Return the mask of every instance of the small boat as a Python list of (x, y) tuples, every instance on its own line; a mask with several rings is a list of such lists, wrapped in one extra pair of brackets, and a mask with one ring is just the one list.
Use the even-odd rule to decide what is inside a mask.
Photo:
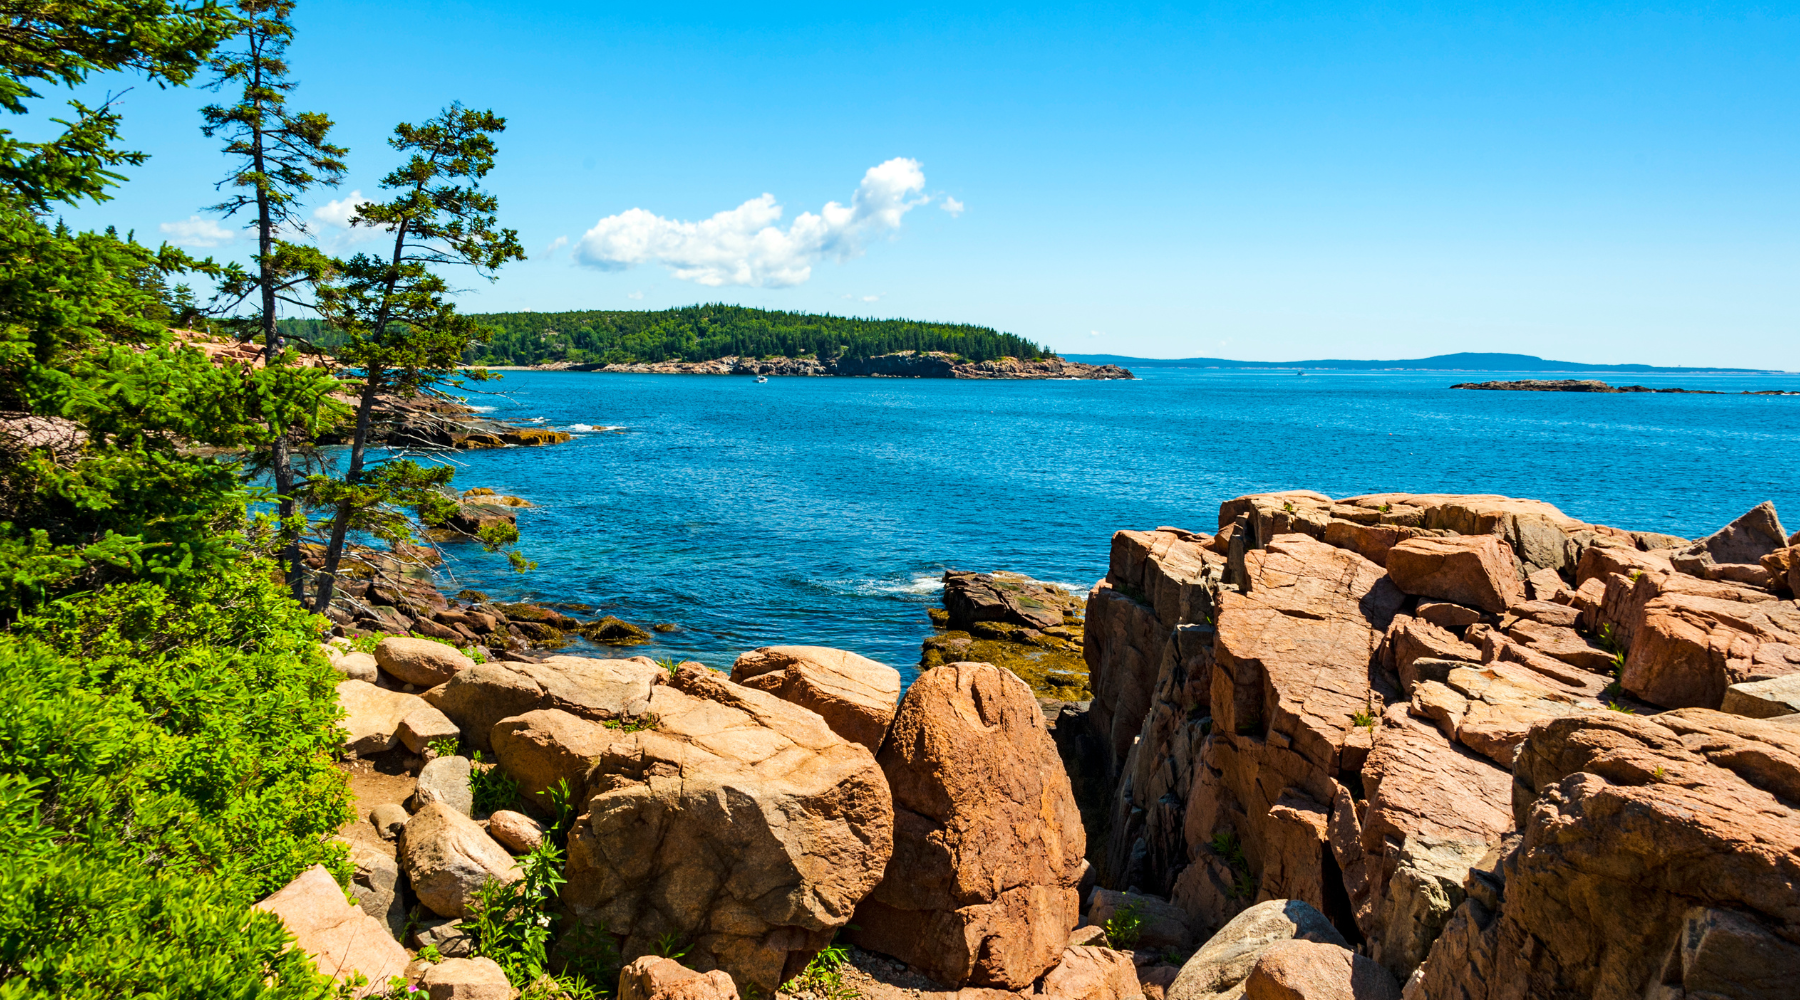
[(760, 383), (766, 383), (769, 379), (765, 376), (759, 376), (755, 380), (755, 382)]

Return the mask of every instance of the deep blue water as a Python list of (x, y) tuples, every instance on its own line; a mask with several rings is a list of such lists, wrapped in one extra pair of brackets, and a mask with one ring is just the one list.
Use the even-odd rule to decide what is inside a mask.
[[(541, 568), (515, 576), (500, 557), (453, 548), (451, 589), (474, 586), (494, 598), (585, 602), (640, 624), (669, 620), (683, 627), (644, 651), (727, 666), (740, 651), (769, 644), (820, 644), (850, 649), (899, 667), (910, 678), (943, 569), (1014, 570), (1084, 589), (1105, 572), (1111, 532), (1166, 524), (1212, 531), (1220, 501), (1251, 491), (1307, 487), (1335, 496), (1378, 491), (1487, 492), (1543, 499), (1584, 520), (1690, 536), (1708, 533), (1758, 502), (1772, 499), (1800, 529), (1800, 397), (1474, 392), (1447, 388), (1468, 375), (1242, 373), (1149, 369), (1130, 382), (981, 382), (831, 378), (772, 378), (512, 372), (498, 386), (503, 395), (469, 397), (506, 421), (543, 418), (547, 427), (622, 427), (585, 432), (563, 446), (460, 454), (459, 487), (487, 486), (541, 505), (520, 515), (522, 546)], [(1800, 377), (1682, 377), (1631, 381), (1702, 388), (1800, 388)]]

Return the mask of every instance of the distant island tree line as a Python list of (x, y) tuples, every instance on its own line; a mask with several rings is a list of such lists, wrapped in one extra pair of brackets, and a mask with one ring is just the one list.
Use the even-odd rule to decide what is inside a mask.
[[(865, 319), (712, 304), (655, 311), (605, 310), (471, 314), (468, 318), (492, 331), (484, 342), (473, 345), (464, 354), (465, 364), (530, 365), (552, 362), (650, 363), (677, 360), (698, 361), (729, 357), (871, 357), (905, 351), (936, 351), (979, 362), (1008, 356), (1031, 361), (1056, 355), (1025, 338), (981, 326), (893, 319)], [(342, 336), (321, 319), (283, 319), (279, 323), (283, 335), (302, 338), (326, 350), (336, 347)]]

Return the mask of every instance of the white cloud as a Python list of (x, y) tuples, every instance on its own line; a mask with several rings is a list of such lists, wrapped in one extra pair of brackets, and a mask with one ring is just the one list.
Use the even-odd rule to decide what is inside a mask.
[(351, 220), (359, 205), (367, 201), (358, 190), (354, 190), (344, 198), (331, 201), (313, 211), (313, 219), (325, 225), (340, 229), (347, 229), (351, 227)]
[(197, 248), (212, 248), (231, 242), (236, 238), (236, 233), (221, 226), (216, 220), (194, 215), (183, 221), (161, 223), (158, 229), (176, 245)]
[(544, 256), (551, 256), (569, 244), (569, 238), (566, 236), (558, 236), (548, 245), (544, 251)]
[(644, 297), (644, 293), (640, 291), (636, 291), (628, 294), (628, 298), (634, 300), (642, 300)]
[(862, 301), (871, 303), (880, 300), (880, 295), (866, 295), (862, 297)]
[(965, 207), (964, 203), (950, 196), (945, 196), (939, 206), (954, 217), (958, 216), (964, 211)]
[(813, 264), (827, 257), (842, 261), (860, 256), (869, 240), (898, 231), (905, 213), (931, 199), (917, 196), (926, 182), (919, 162), (897, 157), (867, 170), (848, 207), (829, 201), (817, 214), (802, 211), (785, 231), (776, 226), (784, 210), (769, 193), (695, 223), (666, 219), (638, 207), (602, 219), (582, 237), (575, 253), (578, 261), (601, 270), (620, 270), (641, 263), (662, 263), (678, 278), (710, 286), (734, 285), (781, 287), (797, 285), (810, 279)]
[(1096, 330), (1090, 332), (1090, 337), (1097, 337), (1102, 336), (1100, 332)]
[(368, 203), (359, 190), (354, 190), (342, 199), (330, 201), (314, 210), (312, 220), (336, 232), (332, 237), (332, 242), (343, 245), (353, 245), (382, 237), (389, 231), (381, 227), (351, 226), (351, 221), (360, 205)]

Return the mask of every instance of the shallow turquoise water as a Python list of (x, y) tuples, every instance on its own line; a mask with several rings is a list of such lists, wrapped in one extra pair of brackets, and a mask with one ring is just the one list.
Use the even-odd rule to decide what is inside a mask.
[[(1378, 491), (1487, 492), (1541, 498), (1584, 520), (1690, 536), (1707, 533), (1760, 501), (1771, 499), (1800, 526), (1800, 397), (1474, 392), (1446, 388), (1468, 375), (1238, 373), (1164, 369), (1130, 382), (1029, 382), (733, 377), (512, 372), (498, 386), (505, 395), (469, 398), (511, 422), (537, 417), (550, 427), (598, 427), (561, 446), (459, 454), (461, 487), (488, 486), (541, 505), (520, 515), (523, 547), (541, 568), (520, 577), (499, 558), (453, 549), (451, 589), (472, 586), (498, 598), (585, 602), (637, 623), (672, 620), (683, 627), (646, 651), (727, 666), (738, 652), (763, 645), (799, 642), (848, 648), (911, 672), (943, 569), (1010, 569), (1084, 589), (1104, 573), (1111, 532), (1166, 524), (1212, 531), (1220, 501), (1251, 491), (1308, 487), (1336, 496)], [(1684, 377), (1630, 381), (1702, 388), (1800, 388), (1800, 377)]]

